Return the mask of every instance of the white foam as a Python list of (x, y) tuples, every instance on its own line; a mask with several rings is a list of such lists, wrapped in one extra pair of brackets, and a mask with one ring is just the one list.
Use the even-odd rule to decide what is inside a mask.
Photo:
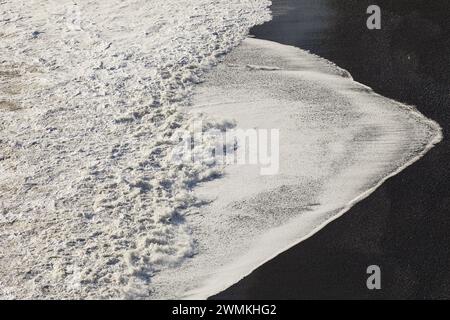
[(268, 0), (233, 0), (223, 1), (201, 0), (141, 0), (79, 1), (15, 0), (2, 2), (0, 22), (0, 256), (0, 297), (17, 298), (76, 298), (149, 297), (153, 290), (150, 284), (153, 273), (175, 266), (194, 254), (197, 249), (183, 218), (198, 201), (190, 194), (190, 186), (214, 173), (210, 170), (212, 165), (174, 165), (169, 156), (174, 146), (170, 138), (177, 128), (188, 127), (190, 120), (179, 111), (179, 106), (186, 103), (193, 84), (198, 83), (203, 74), (244, 38), (250, 27), (269, 19)]
[[(194, 230), (193, 234), (199, 249), (197, 255), (185, 263), (173, 274), (161, 273), (155, 277), (154, 284), (160, 288), (162, 298), (173, 297), (173, 288), (178, 288), (177, 297), (203, 299), (224, 289), (241, 279), (263, 263), (310, 236), (347, 211), (356, 203), (366, 197), (386, 180), (417, 160), (442, 139), (440, 127), (434, 122), (427, 119), (413, 108), (376, 94), (369, 88), (354, 81), (348, 73), (329, 62), (299, 49), (267, 41), (247, 39), (229, 55), (196, 91), (192, 113), (202, 113), (216, 120), (233, 119), (238, 128), (278, 128), (280, 132), (280, 174), (275, 176), (261, 176), (257, 168), (250, 166), (231, 166), (226, 169), (224, 178), (203, 184), (196, 190), (197, 197), (213, 201), (187, 220)], [(249, 64), (265, 67), (248, 69)]]
[[(193, 84), (200, 82), (205, 72), (241, 41), (251, 26), (269, 19), (266, 0), (232, 0), (76, 1), (14, 1), (2, 2), (0, 41), (0, 246), (0, 298), (149, 298), (206, 297), (237, 281), (268, 259), (315, 232), (369, 193), (387, 177), (414, 161), (441, 139), (438, 126), (410, 108), (375, 94), (368, 88), (353, 82), (346, 71), (298, 49), (258, 40), (247, 40), (213, 72), (195, 94), (193, 114), (185, 115)], [(235, 117), (238, 128), (276, 127), (281, 129), (281, 174), (276, 176), (260, 176), (258, 167), (230, 166), (224, 178), (205, 183), (193, 194), (189, 189), (196, 183), (216, 175), (218, 169), (211, 163), (178, 165), (170, 160), (176, 146), (170, 138), (179, 129), (189, 128), (198, 110), (217, 120), (218, 127)], [(203, 208), (203, 201), (214, 200)]]

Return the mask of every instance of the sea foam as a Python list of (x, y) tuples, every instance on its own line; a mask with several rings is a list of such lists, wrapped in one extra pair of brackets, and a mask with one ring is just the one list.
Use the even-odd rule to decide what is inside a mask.
[(16, 0), (2, 2), (0, 24), (0, 131), (0, 298), (146, 298), (152, 295), (151, 279), (156, 272), (175, 267), (198, 250), (184, 218), (198, 203), (190, 190), (198, 182), (214, 175), (213, 164), (175, 164), (169, 158), (175, 142), (170, 138), (177, 129), (189, 127), (190, 120), (179, 108), (188, 103), (192, 85), (201, 81), (203, 75), (244, 38), (250, 27), (270, 18), (267, 0), (231, 0), (227, 1), (193, 0), (77, 1)]
[[(268, 0), (233, 0), (77, 1), (15, 1), (2, 3), (0, 85), (0, 298), (205, 298), (226, 288), (272, 257), (316, 232), (369, 194), (389, 177), (415, 161), (441, 139), (440, 127), (412, 108), (378, 95), (369, 88), (353, 81), (349, 73), (326, 61), (299, 49), (266, 41), (248, 39), (230, 53), (244, 38), (250, 27), (269, 19)], [(173, 155), (179, 151), (173, 137), (178, 131), (188, 130), (197, 119), (203, 120), (206, 128), (224, 129), (228, 127), (280, 129), (280, 173), (264, 177), (256, 166), (232, 165), (225, 167), (223, 178), (211, 180), (222, 172), (215, 162), (173, 162)], [(206, 154), (210, 147), (206, 142), (196, 152)], [(225, 60), (208, 73), (227, 54)]]
[(206, 81), (197, 87), (188, 111), (193, 114), (202, 114), (218, 121), (229, 119), (239, 128), (278, 129), (280, 133), (279, 146), (279, 171), (277, 175), (262, 176), (257, 167), (249, 165), (230, 165), (225, 169), (224, 178), (201, 184), (194, 194), (208, 204), (200, 208), (199, 213), (185, 218), (193, 231), (193, 236), (199, 249), (196, 255), (181, 265), (172, 273), (159, 273), (154, 279), (154, 286), (158, 288), (158, 297), (201, 298), (206, 298), (225, 289), (241, 279), (263, 263), (314, 234), (349, 210), (352, 206), (369, 195), (385, 181), (419, 159), (442, 138), (441, 129), (437, 123), (426, 118), (413, 107), (405, 105), (377, 94), (370, 88), (354, 81), (349, 73), (328, 61), (297, 48), (268, 41), (249, 38), (230, 53), (223, 62), (206, 77)]

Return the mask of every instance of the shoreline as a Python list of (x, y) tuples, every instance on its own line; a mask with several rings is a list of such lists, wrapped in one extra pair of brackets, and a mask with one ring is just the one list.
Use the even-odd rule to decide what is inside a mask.
[[(431, 246), (416, 236), (411, 241), (411, 231), (415, 229), (414, 219), (423, 219), (415, 211), (395, 210), (396, 200), (389, 195), (407, 193), (401, 185), (417, 176), (411, 172), (419, 172), (425, 168), (421, 173), (425, 182), (431, 180), (427, 175), (430, 160), (447, 148), (445, 140), (420, 161), (413, 161), (408, 165), (387, 177), (360, 202), (355, 204), (348, 212), (313, 236), (265, 263), (242, 280), (226, 290), (210, 298), (213, 299), (367, 299), (400, 298), (422, 298), (430, 295), (446, 297), (446, 284), (449, 278), (445, 273), (445, 263), (448, 251), (445, 244), (436, 245), (437, 240), (423, 237), (431, 242)], [(340, 50), (319, 46), (324, 38), (328, 40), (326, 32), (319, 28), (318, 34), (294, 35), (290, 28), (296, 29), (295, 13), (314, 17), (317, 7), (310, 1), (297, 2), (282, 0), (272, 6), (276, 19), (254, 29), (253, 34), (258, 38), (277, 40), (286, 44), (302, 45), (312, 52), (331, 58)], [(384, 273), (383, 291), (370, 293), (365, 286), (366, 277), (365, 268), (372, 264), (380, 264)], [(341, 60), (349, 64), (338, 64), (344, 67), (351, 67), (349, 71), (357, 80), (366, 78), (359, 71), (357, 62), (353, 63), (338, 55), (334, 62)], [(440, 220), (441, 227), (433, 228), (433, 224), (416, 226), (425, 230), (417, 232), (435, 231), (438, 239), (445, 239), (445, 221)], [(373, 82), (377, 90), (392, 98), (390, 94), (383, 89), (383, 83)], [(283, 18), (283, 7), (288, 7), (290, 2), (292, 6), (289, 18)], [(432, 254), (434, 249), (440, 257), (433, 260), (418, 260)], [(439, 217), (427, 217), (434, 222), (439, 223)], [(417, 251), (418, 258), (408, 254), (412, 251)], [(353, 23), (350, 17), (350, 22), (338, 22), (345, 26)], [(350, 48), (348, 58), (355, 55)], [(396, 238), (398, 243), (385, 241)], [(401, 222), (403, 216), (404, 224), (395, 230)], [(416, 250), (411, 247), (412, 243), (417, 244)], [(420, 201), (410, 197), (412, 203)], [(412, 259), (414, 264), (406, 265)], [(442, 283), (435, 282), (441, 277)], [(437, 280), (425, 282), (429, 278)], [(323, 5), (328, 1), (319, 1)], [(427, 108), (425, 114), (431, 114)], [(429, 248), (429, 255), (424, 249)], [(442, 131), (447, 132), (445, 125)], [(436, 275), (430, 271), (438, 271)], [(400, 198), (404, 203), (407, 199)], [(402, 251), (401, 243), (405, 246)], [(409, 103), (418, 103), (413, 100)]]
[[(201, 214), (192, 217), (187, 221), (195, 230), (194, 234), (207, 235), (196, 239), (202, 249), (202, 253), (177, 270), (178, 283), (172, 276), (166, 280), (162, 274), (154, 279), (158, 284), (174, 283), (181, 288), (183, 298), (205, 298), (229, 286), (282, 252), (314, 234), (346, 212), (357, 202), (366, 197), (387, 179), (418, 159), (440, 140), (438, 125), (410, 107), (378, 95), (365, 86), (352, 80), (345, 71), (326, 60), (294, 47), (256, 39), (247, 39), (227, 57), (196, 91), (192, 112), (205, 114), (218, 122), (233, 118), (240, 128), (254, 127), (269, 128), (280, 125), (281, 132), (292, 132), (280, 140), (280, 163), (288, 164), (288, 169), (281, 167), (280, 176), (263, 179), (248, 168), (231, 167), (226, 169), (224, 178), (199, 186), (195, 191), (197, 198), (215, 200), (201, 209)], [(277, 188), (290, 188), (300, 195), (309, 189), (308, 184), (295, 184), (303, 175), (310, 176), (310, 181), (319, 181), (318, 190), (309, 198), (300, 201), (296, 196), (282, 200), (288, 203), (267, 202), (261, 199), (286, 197), (286, 192)], [(264, 223), (257, 212), (271, 212), (281, 221), (278, 226), (271, 223), (271, 215), (264, 216)], [(189, 289), (190, 284), (183, 284), (184, 273), (191, 275), (197, 285)], [(253, 60), (266, 67), (255, 70), (244, 67)], [(328, 146), (339, 146), (337, 153), (330, 152)], [(202, 264), (202, 275), (195, 271), (198, 264)], [(293, 126), (292, 118), (305, 118)], [(309, 203), (319, 204), (302, 211)], [(256, 209), (247, 205), (255, 201), (257, 205)], [(328, 96), (317, 95), (320, 91), (328, 92)], [(291, 87), (288, 93), (283, 90), (286, 85)], [(376, 132), (365, 137), (367, 130)], [(283, 212), (288, 212), (286, 217), (278, 217)], [(258, 88), (267, 88), (265, 94)], [(382, 116), (375, 117), (377, 109)], [(321, 153), (330, 153), (325, 158)]]

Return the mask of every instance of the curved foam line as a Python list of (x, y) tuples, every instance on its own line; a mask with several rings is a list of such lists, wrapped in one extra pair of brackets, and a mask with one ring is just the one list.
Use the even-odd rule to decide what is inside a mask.
[(368, 197), (389, 179), (395, 176), (422, 158), (430, 150), (437, 144), (441, 142), (443, 138), (442, 129), (436, 122), (423, 116), (421, 113), (416, 114), (426, 120), (437, 132), (435, 136), (419, 155), (413, 158), (408, 162), (381, 180), (374, 186), (361, 194), (348, 203), (348, 205), (337, 214), (314, 229), (308, 234), (295, 241), (270, 257), (255, 267), (249, 272), (245, 274), (238, 280), (229, 285), (223, 287), (215, 292), (201, 298), (190, 296), (185, 297), (185, 299), (207, 299), (210, 297), (223, 291), (237, 283), (268, 262), (274, 259), (281, 254), (313, 236), (332, 222), (340, 218), (355, 205)]
[[(316, 55), (312, 55), (317, 58), (331, 65), (344, 72), (344, 74), (348, 74), (350, 79), (352, 79), (354, 83), (370, 90), (372, 94), (383, 98), (394, 103), (400, 108), (407, 110), (422, 123), (430, 128), (433, 136), (420, 153), (381, 179), (371, 187), (347, 203), (343, 209), (336, 214), (314, 228), (307, 234), (293, 241), (282, 249), (271, 255), (266, 259), (252, 267), (250, 271), (245, 273), (236, 280), (232, 282), (226, 283), (225, 282), (220, 285), (216, 285), (213, 290), (208, 289), (208, 285), (189, 291), (183, 298), (188, 299), (204, 299), (216, 294), (228, 288), (238, 282), (269, 261), (273, 259), (282, 253), (316, 234), (330, 223), (341, 217), (355, 205), (370, 195), (382, 185), (385, 181), (401, 172), (406, 168), (413, 164), (420, 159), (439, 142), (443, 139), (442, 130), (437, 122), (427, 118), (414, 107), (396, 101), (392, 99), (388, 99), (377, 93), (371, 88), (354, 80), (348, 71), (337, 66), (333, 63)], [(297, 220), (293, 220), (280, 228), (286, 227)], [(270, 42), (263, 40), (256, 40), (261, 41)]]

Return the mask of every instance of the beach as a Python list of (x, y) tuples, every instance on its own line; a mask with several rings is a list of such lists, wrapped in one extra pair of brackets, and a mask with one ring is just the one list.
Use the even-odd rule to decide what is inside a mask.
[[(377, 92), (394, 99), (414, 105), (423, 113), (438, 122), (443, 128), (444, 140), (417, 162), (383, 184), (368, 198), (357, 204), (344, 215), (310, 238), (268, 262), (237, 284), (213, 298), (249, 299), (449, 299), (450, 277), (447, 267), (450, 263), (449, 234), (449, 181), (450, 172), (447, 160), (450, 154), (447, 140), (449, 112), (449, 69), (448, 14), (447, 1), (392, 2), (378, 1), (383, 13), (383, 28), (373, 33), (363, 28), (367, 17), (363, 14), (370, 3), (363, 1), (280, 1), (272, 3), (274, 20), (251, 31), (256, 37), (300, 47), (331, 60), (349, 71), (356, 80), (372, 87)], [(366, 267), (378, 264), (382, 271), (382, 290), (369, 291), (366, 286)], [(298, 31), (306, 24), (306, 32)]]
[[(421, 7), (402, 16), (392, 7), (383, 30), (367, 35), (364, 5), (348, 7), (337, 1), (286, 1), (247, 0), (213, 1), (209, 0), (107, 1), (3, 1), (0, 38), (0, 299), (231, 299), (390, 298), (445, 297), (448, 292), (448, 179), (446, 135), (448, 119), (448, 41), (445, 15), (431, 19), (430, 14), (444, 11), (442, 6), (430, 12)], [(368, 265), (380, 265), (383, 276), (383, 291), (367, 291), (366, 282)], [(419, 29), (407, 28), (420, 21)]]
[[(192, 105), (189, 112), (202, 114), (216, 121), (232, 120), (238, 128), (279, 128), (279, 172), (264, 177), (255, 166), (231, 165), (226, 167), (223, 178), (199, 185), (193, 192), (208, 204), (199, 209), (201, 214), (186, 218), (189, 224), (195, 226), (196, 241), (202, 249), (192, 260), (193, 267), (177, 269), (177, 278), (186, 279), (185, 272), (196, 280), (187, 285), (186, 298), (202, 299), (231, 284), (285, 250), (321, 231), (328, 224), (342, 216), (354, 205), (368, 196), (390, 177), (395, 175), (419, 159), (441, 140), (440, 127), (412, 108), (376, 94), (369, 88), (354, 81), (349, 73), (326, 60), (297, 48), (250, 38), (234, 49), (194, 92)], [(185, 280), (176, 285), (181, 288), (186, 287)], [(176, 277), (172, 275), (169, 281), (173, 282)], [(154, 281), (162, 279), (158, 275)]]

